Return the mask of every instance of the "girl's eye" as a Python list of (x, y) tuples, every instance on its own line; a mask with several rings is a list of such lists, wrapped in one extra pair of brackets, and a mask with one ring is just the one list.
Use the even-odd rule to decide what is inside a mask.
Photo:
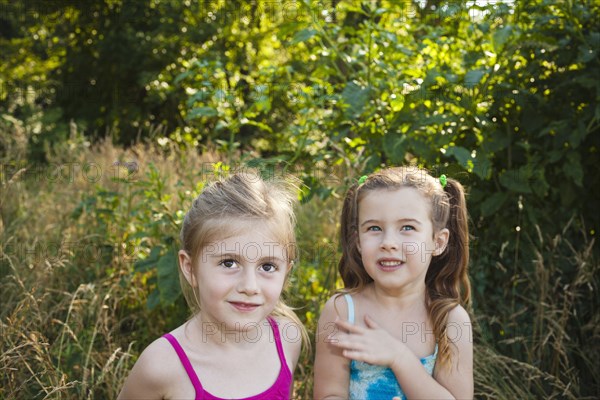
[(406, 225), (402, 226), (401, 230), (404, 231), (408, 231), (415, 230), (414, 226), (409, 225)]
[(276, 271), (278, 269), (274, 264), (266, 263), (261, 266), (260, 269), (266, 272), (267, 272), (271, 273)]
[(367, 231), (381, 231), (382, 229), (378, 226), (371, 226), (367, 228)]
[(228, 269), (231, 269), (237, 266), (237, 262), (235, 260), (231, 259), (227, 259), (222, 261), (218, 264)]

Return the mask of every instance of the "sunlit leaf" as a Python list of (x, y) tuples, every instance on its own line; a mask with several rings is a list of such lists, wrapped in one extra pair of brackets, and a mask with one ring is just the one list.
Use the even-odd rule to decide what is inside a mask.
[(495, 30), (492, 36), (492, 41), (495, 53), (500, 53), (514, 31), (514, 26), (510, 25), (505, 26)]
[(307, 41), (308, 40), (318, 34), (318, 31), (314, 29), (310, 28), (306, 28), (296, 33), (290, 43), (293, 45), (298, 43)]
[(474, 70), (471, 70), (466, 73), (464, 79), (465, 84), (467, 88), (472, 88), (478, 85), (483, 77), (486, 75), (487, 71), (482, 69), (478, 69)]
[(472, 160), (470, 151), (460, 146), (451, 146), (446, 149), (446, 156), (451, 156), (455, 158), (460, 164), (462, 166), (466, 168), (469, 166), (469, 161)]
[(187, 120), (191, 120), (203, 117), (213, 117), (218, 115), (218, 114), (217, 110), (211, 107), (198, 107), (190, 110), (190, 111), (186, 117)]

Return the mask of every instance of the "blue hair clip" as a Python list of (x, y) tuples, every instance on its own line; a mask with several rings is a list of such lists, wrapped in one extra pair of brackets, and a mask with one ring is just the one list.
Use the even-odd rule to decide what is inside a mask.
[(439, 178), (439, 181), (442, 187), (445, 188), (447, 184), (447, 179), (446, 175), (442, 174)]
[(364, 175), (360, 177), (358, 181), (358, 184), (361, 185), (366, 181), (368, 177), (367, 175)]

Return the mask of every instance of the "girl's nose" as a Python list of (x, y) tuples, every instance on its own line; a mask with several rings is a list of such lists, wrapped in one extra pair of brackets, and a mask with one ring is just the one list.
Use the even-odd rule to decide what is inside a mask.
[(397, 250), (399, 247), (397, 239), (392, 233), (386, 233), (383, 237), (381, 242), (380, 245), (381, 249), (386, 250)]
[(238, 292), (247, 294), (248, 295), (253, 295), (259, 293), (259, 287), (256, 274), (256, 270), (252, 268), (245, 269), (243, 274), (241, 274), (239, 283), (238, 284)]

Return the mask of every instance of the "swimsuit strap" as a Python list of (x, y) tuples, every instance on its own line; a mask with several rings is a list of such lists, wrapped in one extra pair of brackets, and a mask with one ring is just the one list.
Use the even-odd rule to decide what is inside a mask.
[(190, 361), (185, 352), (175, 337), (169, 333), (162, 336), (167, 339), (170, 343), (174, 349), (180, 360), (194, 387), (197, 396), (204, 391), (200, 382), (200, 381), (193, 368)]
[[(271, 326), (273, 333), (281, 365), (281, 369), (282, 371), (286, 370), (289, 371), (284, 352), (282, 344), (279, 330), (277, 322), (273, 318), (269, 316), (267, 319)], [(290, 374), (291, 376), (291, 371)]]
[(350, 294), (345, 294), (344, 296), (347, 302), (348, 308), (348, 321), (352, 324), (354, 324), (354, 315), (355, 313), (353, 300)]

